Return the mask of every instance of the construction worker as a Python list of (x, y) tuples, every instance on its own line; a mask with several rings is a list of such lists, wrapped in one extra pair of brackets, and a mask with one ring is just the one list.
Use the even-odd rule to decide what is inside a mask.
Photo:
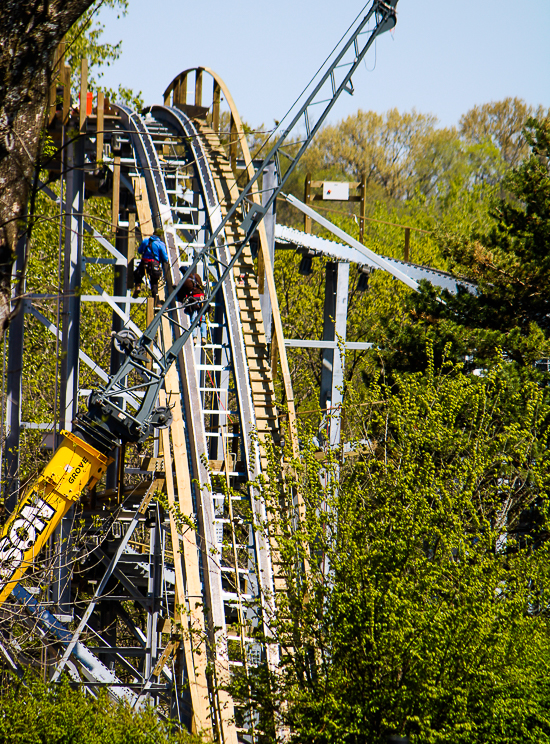
[[(205, 289), (200, 275), (196, 273), (192, 273), (186, 280), (178, 292), (176, 299), (184, 305), (184, 311), (189, 317), (192, 323), (201, 309), (205, 298)], [(201, 318), (200, 326), (202, 339), (206, 337), (207, 331), (204, 313)], [(194, 335), (196, 338), (197, 333), (195, 328)]]
[(169, 259), (167, 250), (165, 245), (161, 238), (164, 231), (160, 228), (155, 230), (153, 235), (143, 240), (138, 248), (138, 252), (142, 257), (140, 264), (134, 271), (134, 298), (139, 296), (141, 285), (146, 273), (151, 287), (151, 293), (156, 305), (158, 299), (158, 284), (163, 275), (162, 265), (168, 264)]

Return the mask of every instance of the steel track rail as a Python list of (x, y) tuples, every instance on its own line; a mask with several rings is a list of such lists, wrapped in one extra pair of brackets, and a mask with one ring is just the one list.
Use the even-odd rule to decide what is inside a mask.
[[(228, 601), (222, 590), (220, 566), (212, 549), (215, 542), (214, 527), (215, 521), (211, 483), (203, 462), (208, 458), (203, 415), (201, 411), (198, 369), (191, 340), (184, 345), (180, 358), (179, 370), (193, 457), (193, 470), (201, 485), (199, 522), (203, 541), (203, 559), (206, 564), (205, 579), (206, 603), (211, 613), (211, 627), (216, 628), (214, 645), (225, 664), (228, 660), (224, 602)], [(146, 120), (125, 107), (119, 107), (123, 128), (130, 134), (136, 155), (136, 167), (145, 179), (155, 225), (163, 227), (170, 256), (170, 271), (169, 284), (176, 285), (181, 277), (174, 222), (161, 164)], [(254, 446), (255, 414), (233, 271), (229, 272), (221, 287), (229, 340), (235, 387), (238, 403), (242, 444), (248, 480), (256, 478), (260, 472), (260, 459), (258, 449)], [(162, 106), (154, 106), (148, 113), (154, 119), (175, 129), (191, 153), (207, 215), (207, 233), (215, 232), (222, 220), (222, 215), (216, 192), (213, 174), (198, 132), (191, 121), (182, 112)], [(251, 533), (256, 544), (256, 581), (260, 584), (259, 601), (270, 614), (273, 610), (265, 605), (273, 596), (273, 574), (269, 546), (262, 534), (255, 529)], [(256, 528), (265, 523), (266, 514), (263, 501), (251, 490), (250, 503)], [(212, 251), (222, 269), (230, 262), (231, 256), (222, 232)], [(180, 308), (176, 313), (177, 320), (172, 326), (176, 336), (179, 327), (187, 327), (187, 321)], [(264, 649), (271, 667), (277, 664), (277, 653), (272, 645)], [(171, 339), (164, 339), (164, 347), (171, 345)], [(173, 312), (169, 317), (173, 321)]]
[[(242, 438), (249, 481), (255, 480), (261, 473), (259, 448), (254, 445), (256, 426), (256, 420), (241, 321), (240, 312), (233, 271), (222, 284), (222, 290), (228, 326), (237, 395), (239, 403)], [(175, 127), (182, 137), (188, 138), (189, 148), (193, 152), (210, 221), (210, 230), (214, 232), (222, 218), (211, 166), (206, 151), (201, 142), (199, 134), (190, 119), (180, 110), (163, 106), (154, 106), (149, 110), (154, 117)], [(263, 534), (267, 516), (264, 503), (257, 493), (252, 488), (250, 492), (252, 511), (255, 517), (256, 537), (258, 541), (257, 560), (259, 564), (259, 579), (261, 586), (260, 598), (265, 612), (272, 615), (273, 609), (271, 599), (274, 595), (273, 570), (269, 545)], [(219, 260), (227, 265), (232, 258), (222, 232), (215, 243)], [(268, 647), (269, 662), (273, 667), (278, 662), (276, 650)]]

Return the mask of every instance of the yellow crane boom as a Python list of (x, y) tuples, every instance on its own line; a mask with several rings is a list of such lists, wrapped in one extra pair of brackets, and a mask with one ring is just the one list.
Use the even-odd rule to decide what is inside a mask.
[(62, 431), (63, 440), (50, 461), (32, 483), (28, 486), (21, 502), (3, 528), (0, 539), (0, 606), (4, 602), (20, 579), (33, 562), (64, 516), (75, 502), (79, 500), (85, 487), (93, 487), (99, 480), (112, 460), (73, 433)]

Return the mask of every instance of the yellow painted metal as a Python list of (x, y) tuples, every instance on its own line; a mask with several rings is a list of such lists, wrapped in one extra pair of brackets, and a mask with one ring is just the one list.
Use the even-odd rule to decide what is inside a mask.
[(80, 499), (82, 492), (86, 486), (93, 487), (99, 480), (112, 460), (74, 434), (66, 431), (62, 431), (63, 440), (50, 461), (28, 488), (13, 514), (4, 526), (0, 539), (0, 606), (5, 601), (17, 583), (32, 564), (63, 517), (74, 503)]

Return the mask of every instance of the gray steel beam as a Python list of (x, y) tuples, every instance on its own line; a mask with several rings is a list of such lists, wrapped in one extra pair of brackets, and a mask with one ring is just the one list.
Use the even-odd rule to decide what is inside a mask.
[[(15, 507), (18, 497), (20, 484), (19, 471), (19, 458), (21, 419), (21, 394), (24, 340), (24, 302), (22, 302), (19, 311), (10, 324), (9, 333), (8, 350), (6, 424), (6, 440), (4, 446), (4, 460), (3, 487), (6, 509), (10, 514)], [(12, 311), (17, 298), (13, 295), (19, 283), (20, 274), (24, 270), (26, 246), (26, 235), (18, 241), (16, 259), (13, 272), (14, 289), (12, 295)]]
[[(60, 383), (59, 429), (72, 431), (72, 422), (78, 410), (80, 323), (80, 298), (84, 197), (84, 137), (68, 144), (66, 156), (67, 162), (65, 212), (65, 230), (63, 278), (62, 333), (62, 353)], [(55, 532), (53, 599), (61, 614), (72, 615), (71, 596), (71, 532), (75, 509), (71, 508)]]
[(65, 216), (65, 249), (63, 275), (62, 342), (63, 357), (61, 367), (61, 379), (60, 428), (72, 431), (72, 421), (78, 409), (78, 383), (80, 332), (80, 297), (84, 195), (84, 139), (81, 138), (67, 147), (67, 162)]
[[(113, 268), (113, 297), (123, 297), (129, 294), (127, 287), (127, 251), (128, 241), (127, 232), (117, 228), (115, 243), (116, 249), (126, 260), (125, 264), (116, 263)], [(124, 359), (124, 354), (115, 349), (114, 338), (111, 339), (110, 375), (116, 374)], [(119, 460), (118, 458), (107, 468), (106, 479), (106, 489), (115, 489), (117, 485)], [(124, 323), (120, 313), (113, 311), (112, 318), (112, 333), (116, 334), (122, 330)], [(127, 307), (126, 303), (116, 303), (124, 315), (127, 311)], [(122, 404), (121, 400), (118, 404)]]
[[(289, 347), (300, 348), (333, 349), (338, 348), (340, 344), (336, 341), (301, 339), (285, 339), (285, 346)], [(346, 341), (344, 345), (346, 350), (366, 350), (371, 349), (373, 345), (372, 342), (348, 342)]]
[(162, 575), (160, 543), (160, 517), (158, 504), (155, 509), (154, 525), (150, 529), (149, 564), (149, 574), (147, 592), (147, 597), (150, 603), (147, 618), (147, 637), (144, 673), (144, 678), (150, 677), (157, 661), (159, 642), (158, 624), (160, 600), (162, 596)]
[[(326, 266), (323, 341), (336, 343), (340, 342), (345, 343), (346, 338), (349, 278), (349, 264), (342, 262), (335, 263), (329, 262)], [(344, 382), (344, 371), (345, 359), (338, 346), (334, 348), (323, 348), (320, 400), (321, 408), (326, 410), (328, 433), (328, 439), (330, 446), (337, 446), (340, 441), (341, 418), (340, 409), (342, 402), (342, 389)]]

